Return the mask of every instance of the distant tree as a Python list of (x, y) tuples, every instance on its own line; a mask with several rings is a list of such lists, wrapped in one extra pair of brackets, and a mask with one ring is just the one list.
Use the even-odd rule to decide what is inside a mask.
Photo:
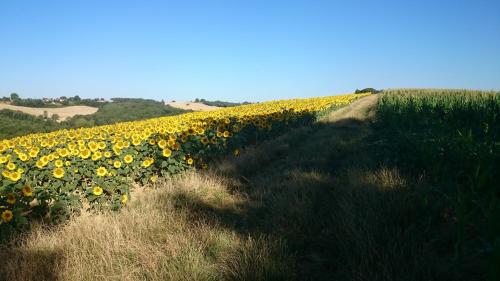
[(361, 90), (357, 89), (355, 90), (355, 94), (368, 93), (377, 94), (381, 92), (381, 90), (377, 90), (373, 88), (365, 88)]
[(43, 113), (43, 117), (44, 119), (48, 119), (48, 111), (44, 110)]
[(78, 117), (74, 117), (71, 121), (71, 127), (78, 128), (85, 127), (89, 127), (95, 125), (95, 122), (90, 120), (87, 120), (86, 118), (79, 116)]
[(200, 101), (197, 97), (194, 102), (197, 103), (201, 102)]
[(58, 114), (52, 114), (51, 119), (54, 121), (58, 121), (60, 117)]
[(76, 94), (73, 98), (74, 101), (81, 101), (81, 98), (77, 95)]
[(10, 99), (11, 101), (15, 101), (20, 99), (19, 95), (16, 93), (11, 93), (10, 95)]

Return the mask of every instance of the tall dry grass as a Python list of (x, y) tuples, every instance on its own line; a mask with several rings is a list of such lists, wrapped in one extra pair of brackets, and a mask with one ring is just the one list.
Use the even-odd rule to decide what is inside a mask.
[(244, 236), (214, 223), (200, 220), (192, 221), (185, 205), (196, 199), (218, 209), (230, 209), (237, 212), (239, 205), (246, 200), (242, 195), (229, 193), (224, 179), (215, 175), (205, 175), (194, 173), (187, 173), (175, 179), (163, 181), (136, 192), (130, 205), (119, 213), (89, 214), (74, 218), (68, 225), (52, 228), (36, 224), (30, 233), (14, 242), (19, 244), (11, 249), (3, 248), (0, 254), (0, 280), (211, 280), (234, 279), (261, 280), (268, 276), (279, 276), (287, 272), (288, 263), (286, 254), (281, 260), (270, 259), (274, 251), (280, 251), (284, 245), (282, 241), (261, 235), (253, 236)]

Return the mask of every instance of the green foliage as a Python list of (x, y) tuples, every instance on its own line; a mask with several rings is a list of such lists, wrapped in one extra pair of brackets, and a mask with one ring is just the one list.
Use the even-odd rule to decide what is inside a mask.
[(235, 103), (233, 102), (226, 102), (217, 100), (215, 101), (208, 101), (204, 99), (200, 99), (196, 98), (195, 101), (195, 102), (204, 104), (209, 106), (224, 107), (230, 107), (248, 104), (250, 104), (250, 102)]
[(33, 116), (19, 111), (15, 111), (4, 109), (0, 111), (0, 139), (4, 139), (12, 137), (19, 136), (32, 133), (53, 131), (61, 128), (61, 125), (51, 120), (45, 120), (44, 118)]
[(358, 89), (355, 90), (355, 94), (369, 93), (376, 94), (380, 93), (383, 91), (381, 90), (377, 90), (373, 88), (365, 88), (360, 90)]
[(13, 102), (14, 101), (19, 100), (20, 97), (19, 96), (17, 93), (11, 93), (10, 98)]
[(105, 104), (94, 114), (84, 116), (78, 115), (67, 121), (68, 127), (74, 128), (81, 127), (88, 127), (96, 125), (105, 125), (119, 122), (139, 120), (163, 116), (175, 115), (187, 112), (188, 111), (167, 106), (159, 102), (151, 100), (133, 99), (113, 99), (113, 102)]
[(391, 90), (384, 93), (379, 100), (378, 108), (377, 133), (382, 136), (382, 147), (384, 152), (389, 154), (389, 162), (413, 174), (424, 174), (426, 179), (436, 188), (422, 199), (427, 202), (431, 197), (433, 207), (438, 206), (438, 215), (434, 216), (435, 223), (441, 220), (453, 230), (447, 239), (453, 246), (447, 249), (441, 242), (440, 247), (453, 252), (455, 266), (463, 266), (474, 259), (485, 260), (490, 259), (493, 268), (500, 266), (500, 250), (498, 246), (500, 239), (500, 186), (498, 182), (498, 172), (500, 168), (499, 138), (500, 134), (500, 93), (464, 90), (435, 90), (431, 89), (421, 90)]
[(69, 106), (83, 105), (95, 107), (101, 107), (108, 102), (101, 98), (101, 99), (96, 98), (94, 99), (82, 99), (77, 95), (73, 97), (69, 97), (63, 96), (59, 98), (51, 99), (40, 99), (26, 98), (22, 98), (16, 93), (11, 93), (10, 98), (6, 97), (1, 98), (0, 101), (6, 102), (10, 102), (12, 105), (29, 107), (46, 108), (56, 108), (60, 107)]

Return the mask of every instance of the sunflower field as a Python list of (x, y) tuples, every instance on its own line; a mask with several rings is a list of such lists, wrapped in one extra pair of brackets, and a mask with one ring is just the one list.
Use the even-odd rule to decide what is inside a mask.
[(0, 141), (0, 234), (29, 226), (29, 221), (33, 218), (39, 218), (54, 223), (64, 221), (73, 213), (85, 209), (119, 209), (129, 201), (131, 182), (138, 182), (144, 184), (155, 181), (159, 177), (171, 176), (191, 167), (206, 169), (209, 161), (228, 153), (237, 155), (241, 147), (275, 135), (292, 126), (311, 123), (316, 119), (317, 113), (333, 108), (349, 104), (354, 100), (368, 94), (351, 95), (274, 101), (228, 108), (209, 112), (195, 112), (169, 117), (164, 117), (96, 127), (54, 131), (49, 133), (33, 134)]

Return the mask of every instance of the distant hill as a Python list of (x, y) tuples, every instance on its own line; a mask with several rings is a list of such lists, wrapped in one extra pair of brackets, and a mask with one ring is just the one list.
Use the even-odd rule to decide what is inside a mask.
[(165, 104), (172, 107), (180, 109), (196, 111), (208, 111), (217, 110), (221, 108), (221, 107), (207, 105), (199, 102), (188, 102), (176, 101), (172, 101), (170, 102), (166, 102)]
[(9, 138), (28, 134), (33, 133), (54, 131), (55, 130), (62, 128), (61, 124), (50, 119), (46, 119), (28, 114), (19, 111), (15, 111), (8, 109), (2, 109), (0, 112), (0, 139), (5, 139)]
[(109, 102), (102, 98), (88, 99), (81, 99), (77, 94), (73, 97), (69, 97), (63, 96), (56, 98), (44, 98), (40, 99), (28, 98), (21, 98), (17, 93), (13, 93), (8, 97), (4, 97), (0, 98), (0, 102), (5, 103), (16, 106), (32, 107), (39, 108), (55, 108), (71, 106), (84, 105), (82, 106), (100, 107), (105, 104)]
[(3, 109), (18, 111), (38, 117), (41, 116), (47, 118), (54, 118), (54, 121), (63, 121), (68, 119), (76, 115), (87, 115), (92, 114), (98, 111), (98, 107), (85, 106), (81, 105), (61, 107), (35, 107), (19, 106), (10, 104), (0, 103), (0, 110)]
[(201, 103), (209, 106), (224, 107), (229, 107), (242, 105), (246, 104), (250, 104), (250, 102), (234, 103), (236, 102), (228, 102), (216, 100), (217, 101), (208, 101), (204, 99), (195, 99), (194, 103)]
[(382, 90), (378, 90), (373, 88), (365, 88), (360, 90), (358, 89), (355, 90), (355, 94), (361, 94), (366, 93), (377, 94), (382, 92)]
[(127, 99), (115, 98), (112, 103), (107, 103), (100, 108), (95, 114), (83, 116), (76, 116), (69, 120), (68, 121), (70, 127), (84, 127), (98, 125), (105, 125), (119, 122), (139, 120), (163, 116), (176, 115), (190, 111), (169, 106), (157, 101), (140, 99)]
[[(152, 100), (116, 98), (111, 102), (104, 102), (93, 114), (82, 115), (77, 111), (68, 118), (64, 119), (59, 116), (57, 112), (68, 111), (68, 107), (48, 108), (30, 108), (20, 107), (30, 110), (31, 115), (24, 112), (8, 109), (0, 109), (0, 140), (32, 133), (55, 131), (54, 130), (74, 128), (87, 127), (98, 125), (104, 125), (127, 121), (139, 120), (163, 116), (175, 115), (191, 111), (172, 107), (157, 101)], [(45, 110), (47, 114), (43, 116)], [(56, 115), (52, 115), (55, 111)]]

